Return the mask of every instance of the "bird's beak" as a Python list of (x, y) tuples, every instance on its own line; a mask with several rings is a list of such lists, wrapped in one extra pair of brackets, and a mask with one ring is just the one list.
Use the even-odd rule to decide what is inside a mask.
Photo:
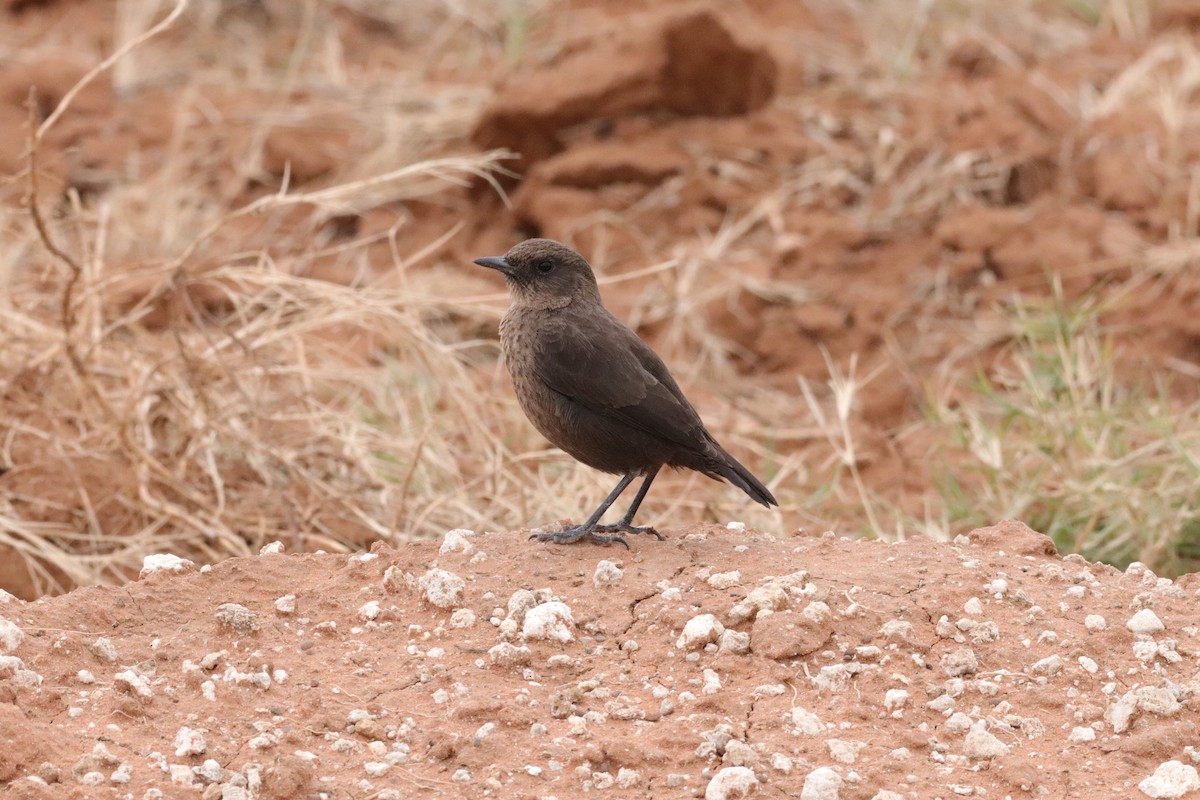
[(474, 263), (481, 266), (497, 270), (508, 276), (513, 275), (513, 266), (503, 257), (485, 257), (474, 260)]

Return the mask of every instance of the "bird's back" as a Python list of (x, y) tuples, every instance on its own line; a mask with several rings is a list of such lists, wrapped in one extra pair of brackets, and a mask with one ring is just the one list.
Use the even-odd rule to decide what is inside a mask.
[(501, 326), (502, 345), (519, 401), (532, 422), (550, 441), (589, 466), (613, 473), (640, 472), (661, 465), (692, 466), (709, 452), (712, 438), (660, 359), (640, 338), (600, 305), (577, 309), (572, 305), (557, 310), (511, 308)]

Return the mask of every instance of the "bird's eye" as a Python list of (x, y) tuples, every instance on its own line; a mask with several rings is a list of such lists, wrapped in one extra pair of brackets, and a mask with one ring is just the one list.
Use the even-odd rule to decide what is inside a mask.
[(553, 263), (548, 260), (544, 260), (537, 263), (536, 267), (538, 271), (544, 274), (550, 272), (553, 268)]

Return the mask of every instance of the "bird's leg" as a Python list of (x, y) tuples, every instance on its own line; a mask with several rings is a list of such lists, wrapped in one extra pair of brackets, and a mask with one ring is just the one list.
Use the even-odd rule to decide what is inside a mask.
[(596, 526), (596, 531), (611, 532), (643, 533), (652, 535), (661, 541), (665, 538), (651, 526), (639, 527), (632, 525), (633, 518), (650, 487), (660, 468), (647, 473), (629, 509), (619, 522), (614, 524), (600, 525)]
[(605, 535), (596, 532), (598, 521), (613, 503), (635, 478), (637, 473), (629, 473), (623, 477), (609, 495), (584, 524), (567, 527), (560, 531), (533, 534), (529, 539), (563, 544), (575, 542), (585, 537), (599, 544), (607, 544), (618, 542), (628, 547), (628, 543), (619, 535)]

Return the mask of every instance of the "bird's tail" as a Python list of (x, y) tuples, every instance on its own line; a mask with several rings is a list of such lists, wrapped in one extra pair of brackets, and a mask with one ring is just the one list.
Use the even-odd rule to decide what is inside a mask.
[(709, 474), (715, 477), (719, 476), (743, 491), (753, 500), (766, 507), (778, 506), (778, 502), (773, 495), (754, 475), (732, 456), (717, 445), (718, 454), (711, 464)]

